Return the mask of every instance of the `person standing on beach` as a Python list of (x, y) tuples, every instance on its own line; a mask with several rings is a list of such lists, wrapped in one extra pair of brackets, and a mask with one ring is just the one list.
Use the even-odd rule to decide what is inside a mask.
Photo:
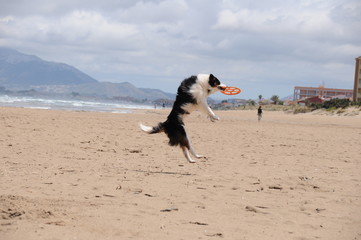
[(258, 115), (257, 113), (258, 117), (258, 121), (260, 121), (262, 118), (263, 110), (262, 112), (262, 108), (260, 105), (258, 109)]

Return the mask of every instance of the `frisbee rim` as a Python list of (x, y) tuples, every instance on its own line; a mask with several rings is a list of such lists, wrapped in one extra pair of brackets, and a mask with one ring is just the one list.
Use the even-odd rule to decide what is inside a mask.
[(240, 93), (241, 91), (241, 89), (237, 87), (230, 87), (232, 86), (228, 87), (224, 90), (219, 92), (223, 93), (221, 94), (230, 95), (236, 95)]

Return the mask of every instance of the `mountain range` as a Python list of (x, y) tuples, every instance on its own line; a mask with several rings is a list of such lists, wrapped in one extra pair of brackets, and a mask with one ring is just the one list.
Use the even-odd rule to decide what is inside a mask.
[(34, 55), (27, 55), (13, 49), (0, 47), (0, 87), (15, 91), (32, 89), (40, 93), (66, 95), (94, 97), (128, 99), (138, 100), (175, 99), (175, 94), (167, 93), (157, 89), (138, 88), (128, 82), (117, 83), (105, 82), (100, 82), (83, 72), (68, 64), (46, 61)]

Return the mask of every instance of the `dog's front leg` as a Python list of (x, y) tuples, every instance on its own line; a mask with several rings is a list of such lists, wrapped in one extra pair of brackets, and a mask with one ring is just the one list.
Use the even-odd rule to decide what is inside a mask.
[(200, 105), (200, 110), (205, 113), (209, 116), (211, 121), (213, 122), (217, 120), (221, 120), (220, 119), (212, 110), (209, 106), (206, 101), (202, 101)]

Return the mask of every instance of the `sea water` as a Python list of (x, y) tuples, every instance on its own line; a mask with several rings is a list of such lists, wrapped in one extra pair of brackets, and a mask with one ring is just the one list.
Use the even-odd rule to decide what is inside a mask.
[(16, 96), (0, 95), (0, 106), (15, 107), (42, 109), (66, 110), (75, 111), (90, 111), (101, 112), (124, 113), (129, 113), (133, 109), (151, 109), (154, 108), (150, 105), (146, 105), (131, 103), (122, 103), (106, 101), (96, 101), (72, 100), (52, 99), (46, 98), (26, 97)]

